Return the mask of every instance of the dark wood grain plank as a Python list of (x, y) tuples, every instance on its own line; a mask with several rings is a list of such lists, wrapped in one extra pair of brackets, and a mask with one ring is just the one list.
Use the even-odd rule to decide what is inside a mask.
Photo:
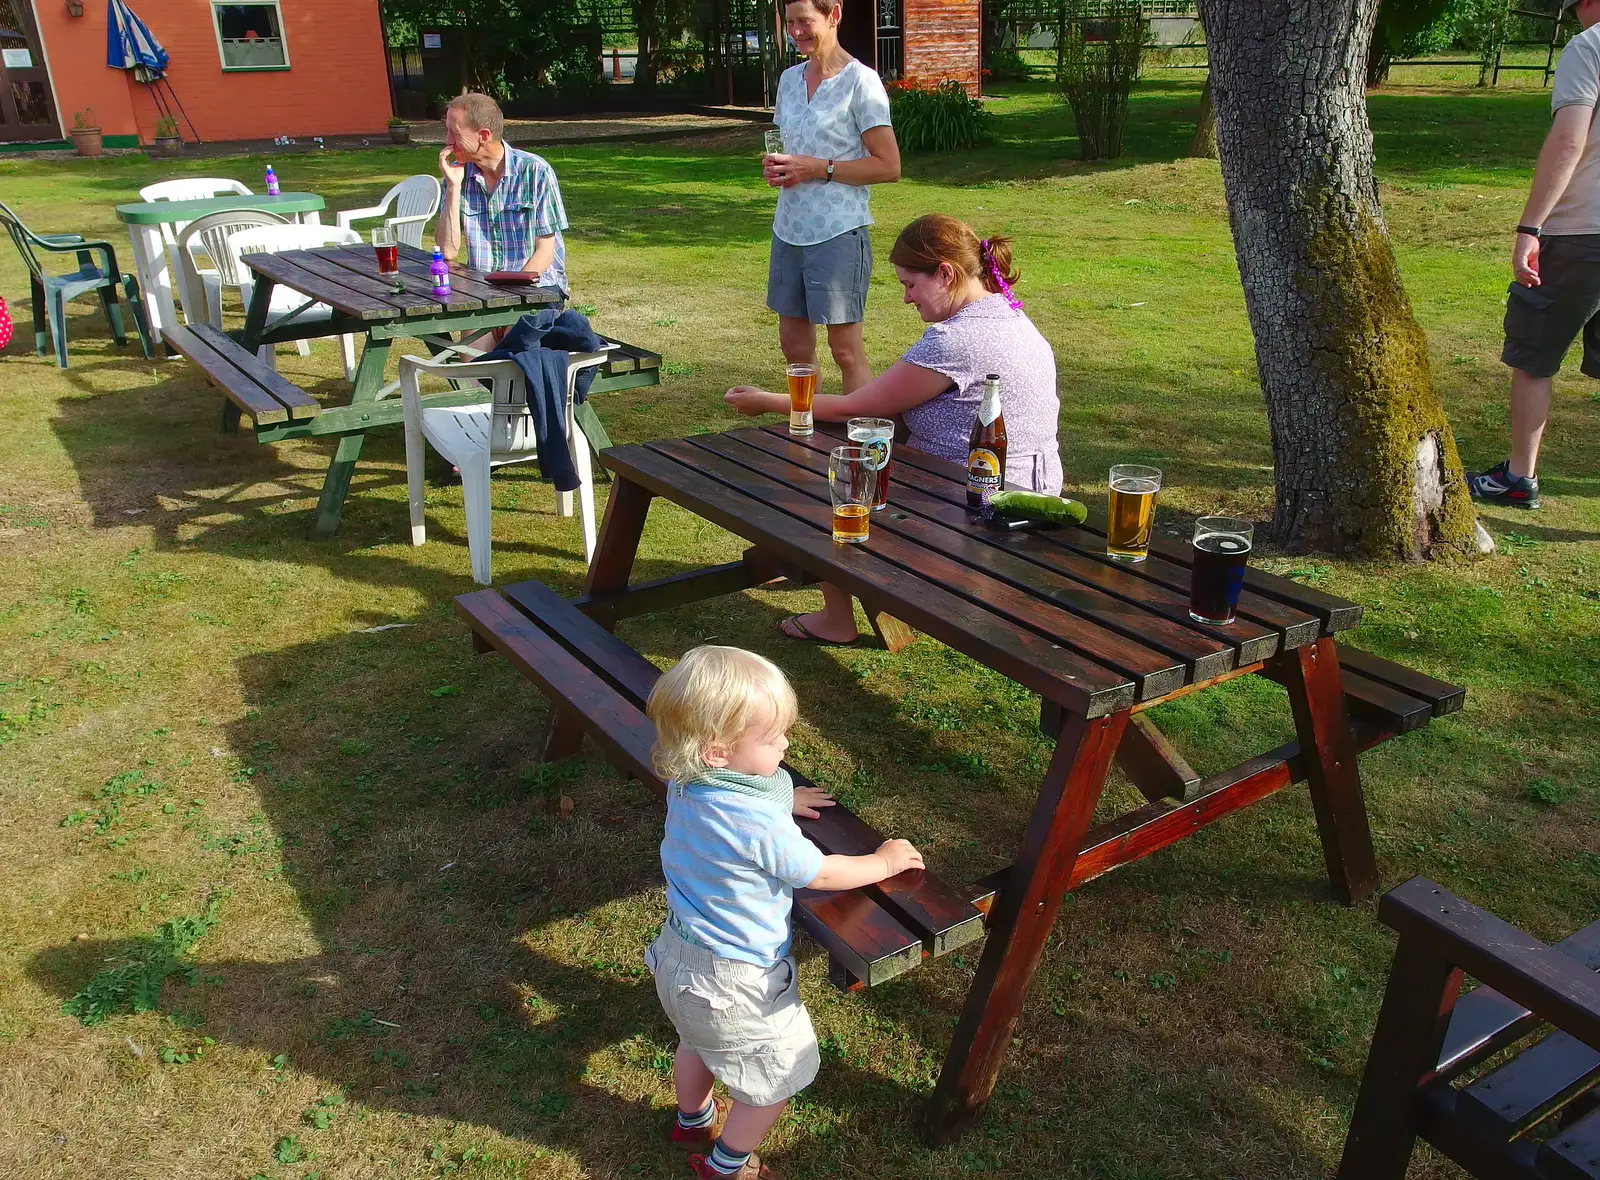
[(1551, 1180), (1600, 1180), (1600, 1110), (1581, 1119), (1540, 1146), (1537, 1155), (1537, 1164), (1543, 1174)]
[[(1032, 542), (1047, 549), (1055, 547), (1090, 563), (1118, 572), (1127, 578), (1150, 582), (1181, 598), (1186, 614), (1190, 582), (1189, 568), (1154, 556), (1138, 564), (1115, 562), (1105, 553), (1104, 535), (1071, 528), (1033, 534)], [(896, 489), (913, 488), (965, 515), (965, 485), (949, 473), (961, 470), (944, 460), (902, 447), (895, 450), (895, 467), (891, 485), (891, 500), (896, 500)], [(1239, 619), (1277, 633), (1284, 649), (1306, 646), (1322, 634), (1323, 624), (1319, 616), (1247, 590), (1240, 595)], [(762, 432), (775, 439), (785, 439), (825, 454), (838, 440), (820, 432), (809, 439), (789, 439), (784, 428), (763, 428)]]
[(163, 329), (163, 338), (169, 347), (188, 358), (227, 399), (252, 418), (258, 427), (288, 421), (288, 409), (245, 374), (227, 357), (208, 345), (188, 327), (175, 326)]
[[(459, 262), (449, 263), (453, 289), (458, 285), (466, 295), (482, 300), (484, 307), (500, 308), (524, 305), (531, 311), (560, 302), (560, 294), (553, 289), (533, 286), (506, 286), (487, 282), (484, 272), (476, 271)], [(402, 244), (397, 253), (401, 272), (430, 278), (431, 253)]]
[(868, 986), (878, 986), (920, 965), (922, 958), (922, 941), (904, 928), (868, 894), (861, 890), (826, 892), (802, 888), (794, 891), (795, 922), (833, 957)]
[[(906, 583), (900, 571), (859, 546), (836, 546), (828, 536), (641, 445), (615, 447), (601, 455), (603, 464), (630, 483), (664, 496), (817, 577), (832, 581), (859, 598), (887, 604), (893, 602)], [(1094, 717), (1132, 705), (1135, 687), (1129, 678), (1078, 657), (1028, 631), (1001, 624), (988, 612), (955, 595), (930, 586), (912, 602), (896, 603), (893, 612), (911, 625), (1073, 711)]]
[[(1023, 626), (1090, 661), (1119, 671), (1135, 681), (1141, 698), (1157, 697), (1183, 684), (1187, 670), (1171, 657), (1094, 624), (1028, 593), (955, 561), (936, 550), (886, 530), (873, 532), (867, 544), (857, 546), (899, 569), (894, 600), (868, 603), (900, 617), (899, 603), (921, 596), (925, 587), (953, 594), (990, 613), (986, 627)], [(647, 444), (653, 450), (705, 474), (760, 503), (779, 510), (831, 538), (832, 503), (704, 449), (698, 439), (668, 440)], [(791, 467), (795, 477), (816, 486), (821, 480)]]
[[(1032, 534), (999, 530), (976, 524), (967, 508), (927, 494), (907, 483), (891, 483), (891, 506), (873, 516), (874, 526), (913, 528), (914, 524), (896, 525), (899, 518), (914, 517), (952, 530), (980, 548), (964, 547), (962, 560), (982, 568), (992, 568), (1011, 581), (1030, 586), (1059, 604), (1075, 610), (1082, 604), (1098, 604), (1099, 608), (1079, 612), (1191, 663), (1191, 679), (1209, 679), (1225, 672), (1237, 662), (1254, 663), (1278, 651), (1279, 633), (1246, 619), (1220, 628), (1194, 622), (1188, 614), (1188, 598), (1126, 571), (1081, 558)], [(716, 436), (737, 441), (820, 475), (827, 473), (827, 455), (782, 437), (752, 429)], [(1234, 652), (1233, 660), (1202, 659), (1225, 648)]]
[(1409, 668), (1341, 642), (1339, 651), (1341, 668), (1359, 673), (1370, 680), (1385, 684), (1407, 695), (1428, 700), (1435, 716), (1442, 716), (1459, 710), (1463, 707), (1466, 688), (1443, 682)]
[(290, 421), (309, 419), (320, 415), (321, 407), (312, 397), (288, 381), (253, 353), (245, 350), (223, 331), (209, 323), (198, 322), (190, 326), (193, 333), (274, 399), (286, 408)]
[(1600, 1052), (1558, 1030), (1514, 1056), (1509, 1062), (1462, 1088), (1458, 1098), (1457, 1115), (1470, 1120), (1497, 1138), (1510, 1138), (1523, 1133), (1579, 1093), (1589, 1089), (1600, 1076)]
[(307, 251), (289, 251), (281, 253), (255, 253), (244, 255), (242, 261), (252, 271), (281, 285), (326, 304), (345, 315), (365, 321), (383, 321), (400, 319), (407, 313), (390, 297), (361, 292), (306, 268), (298, 256), (312, 253)]
[(388, 299), (407, 308), (411, 315), (438, 315), (441, 310), (456, 311), (469, 311), (482, 309), (484, 305), (481, 300), (452, 289), (451, 297), (447, 302), (433, 297), (431, 276), (404, 272), (392, 275), (382, 275), (378, 270), (375, 255), (370, 247), (348, 245), (315, 252), (320, 260), (329, 264), (328, 275), (357, 289), (371, 293), (383, 293)]

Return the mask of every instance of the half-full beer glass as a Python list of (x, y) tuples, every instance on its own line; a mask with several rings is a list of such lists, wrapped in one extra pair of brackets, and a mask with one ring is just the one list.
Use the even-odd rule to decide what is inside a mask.
[(835, 447), (830, 453), (829, 480), (833, 507), (832, 530), (833, 540), (838, 543), (860, 543), (867, 540), (878, 472), (871, 465), (871, 454), (867, 448), (856, 446)]
[(870, 461), (877, 473), (876, 492), (873, 510), (877, 511), (885, 507), (890, 478), (890, 468), (894, 430), (894, 421), (882, 418), (851, 418), (847, 424), (847, 438), (869, 452)]
[(1129, 562), (1145, 561), (1152, 532), (1156, 497), (1161, 487), (1162, 473), (1158, 468), (1124, 463), (1110, 468), (1107, 537), (1107, 552), (1113, 559)]
[(1190, 614), (1194, 621), (1211, 624), (1225, 624), (1234, 622), (1249, 555), (1253, 547), (1253, 526), (1246, 521), (1224, 517), (1203, 517), (1196, 521), (1193, 537)]
[(813, 432), (812, 408), (817, 386), (817, 368), (816, 364), (787, 364), (786, 369), (790, 407), (789, 435), (800, 437), (810, 436)]

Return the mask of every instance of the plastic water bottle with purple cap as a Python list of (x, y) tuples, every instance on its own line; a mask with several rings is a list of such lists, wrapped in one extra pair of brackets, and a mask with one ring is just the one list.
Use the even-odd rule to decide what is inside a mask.
[(435, 248), (429, 270), (432, 277), (432, 294), (436, 299), (447, 300), (451, 297), (451, 285), (450, 274), (448, 265), (443, 258), (440, 250)]
[(280, 195), (280, 187), (278, 179), (274, 171), (273, 167), (269, 164), (266, 169), (265, 176), (265, 185), (267, 195), (276, 197)]

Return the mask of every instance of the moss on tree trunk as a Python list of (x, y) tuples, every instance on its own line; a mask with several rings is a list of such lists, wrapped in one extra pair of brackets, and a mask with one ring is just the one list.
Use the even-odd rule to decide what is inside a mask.
[(1240, 271), (1272, 433), (1276, 484), (1275, 535), (1286, 547), (1415, 559), (1473, 554), (1475, 521), (1455, 444), (1431, 378), (1426, 343), (1401, 282), (1378, 202), (1363, 84), (1377, 0), (1288, 0), (1266, 7), (1249, 0), (1200, 0), (1201, 18), (1207, 33), (1219, 153)]

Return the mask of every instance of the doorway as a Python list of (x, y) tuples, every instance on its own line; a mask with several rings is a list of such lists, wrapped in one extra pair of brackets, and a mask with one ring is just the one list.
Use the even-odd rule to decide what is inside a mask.
[(54, 105), (37, 29), (28, 0), (0, 0), (0, 142), (22, 142), (60, 139), (62, 132)]

